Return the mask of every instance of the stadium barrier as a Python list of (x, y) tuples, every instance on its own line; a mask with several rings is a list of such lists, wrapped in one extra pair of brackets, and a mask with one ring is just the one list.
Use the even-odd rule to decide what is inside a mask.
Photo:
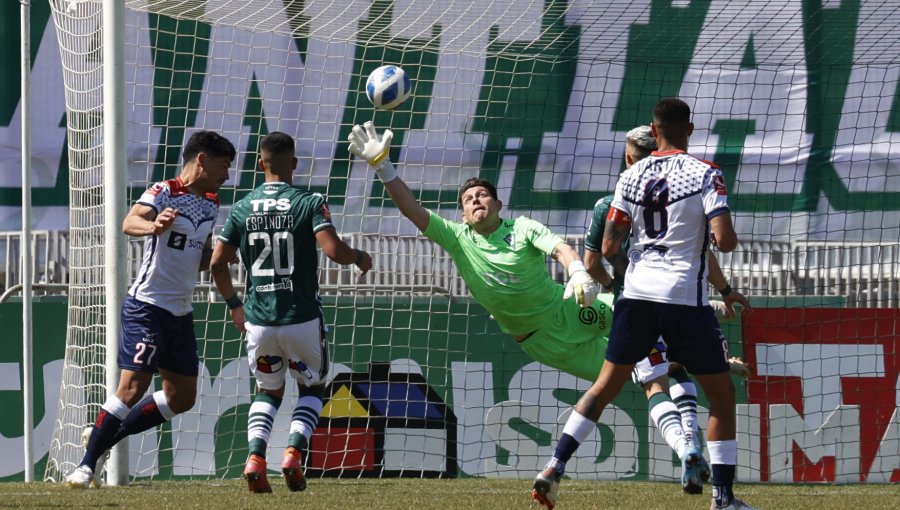
[[(716, 254), (731, 286), (747, 295), (786, 296), (839, 296), (845, 298), (847, 307), (864, 308), (900, 307), (900, 243), (854, 243), (830, 241), (772, 241), (742, 240), (732, 253)], [(320, 255), (320, 283), (322, 295), (356, 292), (367, 294), (421, 295), (436, 294), (457, 298), (468, 296), (468, 289), (448, 254), (424, 237), (355, 233), (344, 237), (348, 243), (370, 253), (373, 258), (373, 271), (363, 279), (358, 278), (354, 268), (341, 266)], [(67, 231), (41, 231), (33, 233), (35, 283), (69, 284), (69, 237)], [(0, 232), (0, 266), (2, 270), (0, 294), (20, 283), (19, 260), (20, 232)], [(131, 238), (128, 244), (128, 274), (131, 281), (136, 277), (143, 255), (143, 239)], [(195, 299), (200, 302), (220, 300), (208, 272), (201, 272)], [(565, 271), (555, 260), (547, 258), (550, 275), (558, 282), (566, 281)], [(245, 281), (245, 269), (239, 264), (232, 266), (232, 278), (238, 286)], [(566, 241), (583, 254), (583, 236), (565, 236)], [(44, 293), (60, 292), (59, 287), (40, 291)]]

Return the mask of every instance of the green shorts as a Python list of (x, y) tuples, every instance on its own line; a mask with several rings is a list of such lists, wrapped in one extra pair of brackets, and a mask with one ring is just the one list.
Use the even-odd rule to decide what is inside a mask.
[(563, 301), (552, 320), (520, 343), (523, 350), (535, 360), (580, 378), (593, 382), (597, 377), (605, 357), (607, 341), (612, 322), (612, 303), (614, 298), (613, 294), (601, 294), (591, 307), (581, 308), (576, 302), (574, 297)]

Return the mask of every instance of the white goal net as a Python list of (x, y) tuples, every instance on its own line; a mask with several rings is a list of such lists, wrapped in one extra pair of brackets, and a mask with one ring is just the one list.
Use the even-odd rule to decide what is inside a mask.
[[(877, 42), (897, 39), (898, 2), (866, 2), (853, 13), (825, 2), (693, 2), (548, 0), (126, 0), (127, 179), (131, 202), (150, 184), (179, 174), (181, 145), (197, 128), (217, 130), (239, 149), (231, 177), (221, 193), (220, 227), (230, 205), (261, 182), (255, 168), (260, 138), (275, 130), (294, 136), (300, 161), (293, 184), (326, 194), (340, 235), (373, 255), (374, 272), (361, 280), (349, 269), (322, 261), (320, 279), (334, 359), (327, 399), (306, 467), (313, 476), (532, 476), (551, 453), (565, 412), (589, 384), (532, 361), (471, 298), (446, 254), (423, 238), (398, 211), (371, 170), (349, 157), (346, 139), (352, 126), (369, 120), (395, 133), (391, 158), (424, 206), (458, 220), (457, 187), (471, 176), (497, 182), (504, 216), (529, 215), (572, 241), (579, 248), (596, 200), (610, 193), (624, 164), (624, 133), (649, 121), (653, 104), (663, 96), (683, 96), (695, 112), (691, 152), (723, 166), (741, 245), (721, 262), (735, 289), (755, 297), (757, 319), (725, 327), (734, 352), (760, 369), (748, 385), (739, 385), (739, 479), (791, 481), (890, 481), (898, 468), (888, 447), (900, 439), (891, 386), (841, 385), (841, 377), (898, 381), (897, 341), (861, 328), (836, 340), (786, 335), (795, 323), (897, 321), (900, 266), (900, 183), (889, 161), (900, 151), (897, 47)], [(103, 261), (101, 2), (93, 0), (50, 0), (65, 78), (70, 171), (70, 292), (63, 388), (45, 477), (56, 480), (73, 469), (82, 456), (81, 430), (92, 421), (105, 397), (105, 332), (103, 290), (103, 265), (127, 262), (132, 276), (141, 251), (133, 242), (128, 261)], [(247, 454), (246, 424), (253, 388), (243, 344), (207, 275), (200, 275), (194, 313), (202, 359), (197, 405), (170, 423), (130, 439), (130, 474), (134, 477), (239, 477)], [(637, 387), (628, 387), (603, 416), (600, 426), (566, 471), (575, 478), (674, 479), (681, 469), (650, 422), (645, 397)], [(400, 64), (413, 79), (413, 97), (394, 111), (375, 111), (363, 93), (367, 74), (383, 64)], [(290, 416), (284, 408), (275, 423), (271, 451), (286, 446)], [(874, 316), (859, 317), (859, 308), (880, 308)], [(810, 313), (816, 307), (838, 307), (840, 312)], [(793, 385), (822, 380), (821, 387)]]

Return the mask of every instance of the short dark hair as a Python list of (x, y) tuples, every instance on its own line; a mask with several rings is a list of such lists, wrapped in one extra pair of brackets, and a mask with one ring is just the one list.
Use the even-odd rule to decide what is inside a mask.
[(496, 200), (498, 199), (496, 187), (490, 182), (477, 177), (473, 177), (465, 181), (461, 187), (459, 193), (459, 197), (458, 199), (461, 206), (462, 204), (462, 197), (465, 191), (474, 187), (482, 187), (486, 188), (493, 199)]
[(653, 113), (653, 121), (659, 133), (666, 138), (684, 136), (690, 124), (690, 107), (681, 99), (672, 97), (661, 99), (655, 106)]
[(228, 139), (215, 132), (206, 130), (202, 130), (194, 133), (185, 144), (183, 150), (183, 160), (185, 164), (192, 161), (202, 152), (206, 153), (214, 157), (230, 157), (233, 161), (237, 153), (234, 146)]
[(288, 154), (293, 157), (295, 154), (295, 143), (292, 137), (282, 132), (274, 131), (267, 135), (260, 143), (260, 152), (272, 156), (284, 154)]

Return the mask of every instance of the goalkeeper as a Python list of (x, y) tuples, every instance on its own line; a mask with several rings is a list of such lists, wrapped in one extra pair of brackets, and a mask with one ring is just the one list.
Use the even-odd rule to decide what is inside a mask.
[[(493, 184), (478, 178), (469, 179), (461, 186), (460, 197), (464, 222), (449, 221), (421, 206), (387, 158), (392, 132), (387, 130), (380, 141), (370, 121), (363, 127), (356, 125), (348, 137), (350, 152), (368, 162), (382, 180), (389, 194), (400, 210), (416, 227), (450, 254), (475, 299), (494, 317), (503, 332), (512, 335), (525, 352), (535, 360), (588, 381), (599, 374), (606, 351), (606, 340), (612, 320), (612, 294), (603, 294), (595, 301), (600, 287), (589, 274), (576, 251), (541, 223), (527, 218), (504, 219), (499, 216), (502, 207)], [(665, 411), (665, 419), (654, 419), (667, 442), (682, 458), (692, 447), (682, 431), (680, 420), (671, 420), (679, 411), (665, 392), (655, 392), (655, 400), (668, 400), (667, 406), (655, 401), (654, 409)], [(562, 262), (570, 277), (565, 289), (550, 278), (544, 262), (545, 253)], [(666, 363), (666, 346), (661, 342), (651, 356)], [(666, 382), (667, 376), (664, 370), (651, 376)], [(639, 383), (646, 386), (652, 380), (641, 377)], [(700, 487), (691, 487), (689, 492), (697, 492)]]
[[(529, 356), (550, 366), (588, 380), (597, 375), (605, 354), (606, 340), (612, 320), (612, 296), (608, 294), (598, 301), (599, 286), (588, 274), (577, 252), (543, 224), (523, 216), (513, 219), (500, 218), (502, 203), (498, 200), (495, 185), (482, 179), (472, 177), (462, 185), (459, 198), (463, 213), (463, 223), (445, 219), (420, 205), (405, 183), (399, 178), (393, 165), (387, 158), (393, 133), (387, 129), (380, 141), (370, 121), (363, 127), (356, 125), (349, 136), (349, 152), (369, 162), (383, 182), (392, 200), (425, 236), (439, 245), (449, 253), (474, 297), (494, 318), (503, 332), (512, 336)], [(565, 267), (569, 278), (565, 289), (551, 279), (546, 268), (545, 255), (550, 255)]]

